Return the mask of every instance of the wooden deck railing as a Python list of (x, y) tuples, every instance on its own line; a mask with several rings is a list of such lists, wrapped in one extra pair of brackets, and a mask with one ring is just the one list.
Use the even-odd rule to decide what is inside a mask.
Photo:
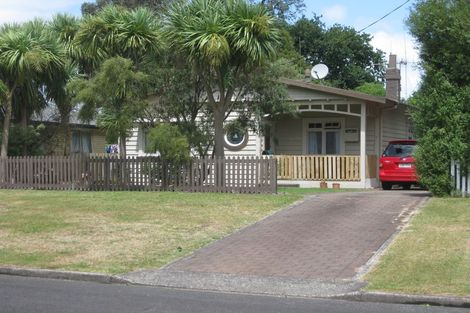
[(278, 179), (285, 180), (318, 180), (359, 181), (360, 179), (360, 156), (330, 155), (276, 155), (278, 166)]

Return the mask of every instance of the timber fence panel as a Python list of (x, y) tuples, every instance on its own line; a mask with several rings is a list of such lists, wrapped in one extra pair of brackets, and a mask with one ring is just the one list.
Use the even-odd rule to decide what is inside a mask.
[(111, 156), (102, 156), (74, 155), (68, 156), (9, 157), (0, 159), (0, 188), (19, 188), (59, 190), (108, 191), (139, 190), (143, 191), (158, 190), (175, 190), (197, 192), (215, 192), (264, 193), (277, 192), (277, 179), (278, 171), (277, 162), (275, 158), (243, 157), (213, 158), (195, 158), (182, 165), (163, 164), (160, 157), (135, 157), (123, 158)]
[(462, 166), (459, 162), (455, 161), (451, 161), (450, 174), (452, 178), (453, 188), (454, 186), (455, 191), (463, 197), (470, 197), (470, 168)]

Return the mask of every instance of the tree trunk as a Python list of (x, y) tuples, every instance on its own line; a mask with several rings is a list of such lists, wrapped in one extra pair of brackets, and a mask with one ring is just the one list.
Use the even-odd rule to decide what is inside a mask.
[(68, 156), (70, 154), (70, 150), (71, 142), (70, 143), (71, 134), (69, 122), (70, 118), (69, 116), (64, 116), (66, 117), (62, 117), (61, 123), (61, 127), (63, 132), (64, 144), (63, 154), (64, 156)]
[[(223, 124), (225, 115), (225, 111), (221, 105), (216, 106), (214, 114), (215, 134), (215, 159), (224, 159), (224, 129)], [(225, 184), (225, 171), (223, 162), (219, 164), (216, 160), (215, 165), (213, 170), (216, 178), (216, 185), (219, 187), (223, 187)]]
[[(20, 126), (22, 130), (26, 134), (28, 123), (28, 117), (26, 105), (23, 105), (21, 108), (21, 115)], [(22, 145), (23, 145), (22, 150), (22, 154), (23, 156), (27, 156), (28, 152), (28, 148), (27, 145), (26, 140), (25, 140)], [(27, 138), (25, 137), (24, 137), (25, 139)]]
[(215, 141), (214, 148), (215, 156), (223, 158), (224, 156), (224, 130), (223, 125), (225, 112), (224, 111), (220, 104), (214, 108), (214, 121)]
[(8, 155), (8, 147), (9, 131), (12, 112), (12, 106), (13, 94), (16, 87), (13, 87), (10, 92), (7, 98), (6, 103), (6, 107), (3, 126), (2, 137), (0, 156), (2, 158), (6, 158)]
[(70, 155), (71, 143), (71, 134), (70, 127), (68, 124), (65, 126), (64, 133), (64, 148), (63, 152), (64, 156), (66, 156)]
[(20, 124), (21, 128), (26, 129), (28, 125), (28, 118), (27, 109), (25, 105), (21, 107), (21, 119)]
[(119, 147), (120, 157), (125, 159), (126, 157), (126, 135), (121, 135), (119, 139)]

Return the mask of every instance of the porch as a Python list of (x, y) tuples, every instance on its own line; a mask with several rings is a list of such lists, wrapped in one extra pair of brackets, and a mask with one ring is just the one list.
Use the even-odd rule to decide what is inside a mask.
[(341, 188), (355, 188), (374, 187), (377, 176), (377, 155), (367, 155), (365, 165), (365, 181), (361, 181), (361, 160), (360, 156), (352, 155), (275, 155), (274, 157), (277, 161), (277, 173), (278, 183), (284, 185), (299, 185), (302, 187), (319, 187), (319, 182), (326, 181), (331, 188), (332, 183), (339, 183)]

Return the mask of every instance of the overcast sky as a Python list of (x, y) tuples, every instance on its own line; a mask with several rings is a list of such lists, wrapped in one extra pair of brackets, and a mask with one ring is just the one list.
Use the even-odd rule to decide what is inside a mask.
[[(417, 89), (420, 79), (416, 64), (418, 60), (418, 53), (405, 25), (405, 21), (408, 16), (412, 0), (403, 7), (365, 31), (373, 36), (372, 44), (386, 53), (387, 57), (391, 53), (398, 54), (398, 61), (402, 61), (402, 97), (407, 97)], [(305, 16), (310, 17), (315, 13), (323, 16), (322, 20), (329, 26), (336, 23), (351, 26), (358, 30), (363, 28), (385, 15), (406, 1), (402, 0), (379, 1), (375, 0), (305, 0), (306, 5)], [(7, 22), (22, 22), (37, 17), (48, 19), (55, 13), (66, 12), (79, 16), (81, 3), (85, 0), (0, 0), (0, 24)]]

